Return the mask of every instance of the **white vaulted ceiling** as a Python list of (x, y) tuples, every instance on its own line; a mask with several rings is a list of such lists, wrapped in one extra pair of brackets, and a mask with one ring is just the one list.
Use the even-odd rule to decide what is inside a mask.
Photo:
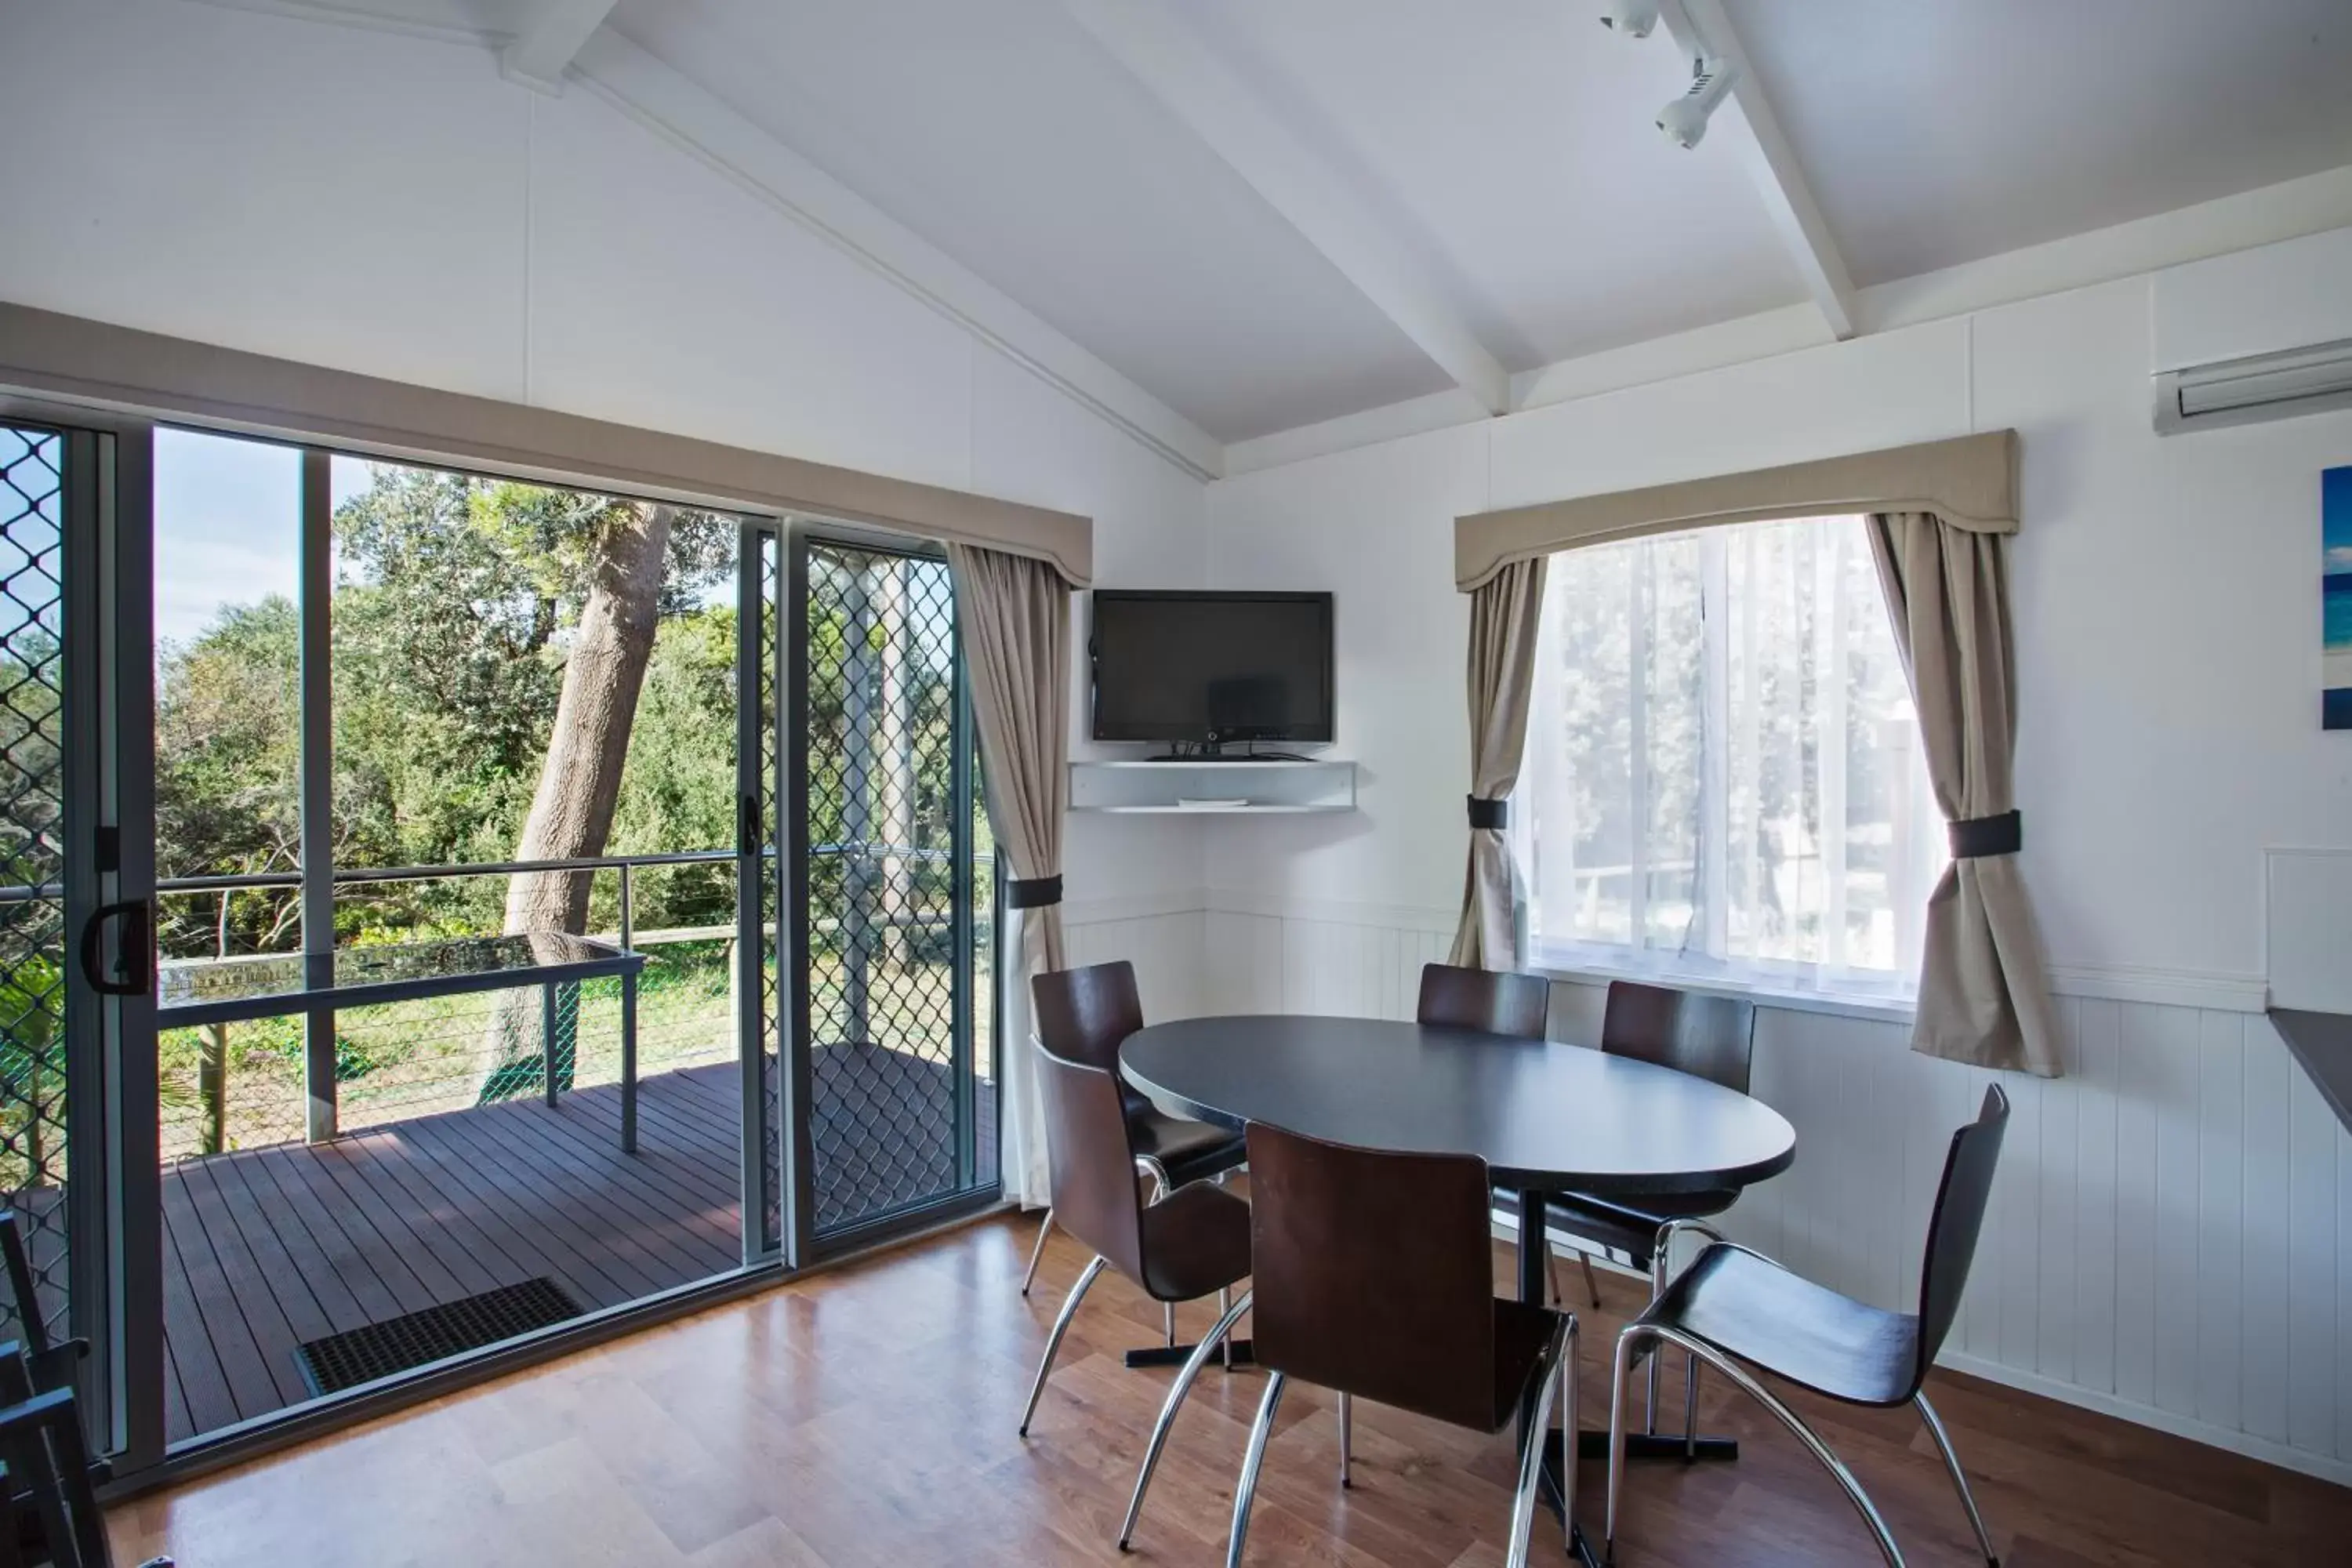
[[(1232, 443), (1459, 386), (1465, 406), (1506, 407), (1511, 373), (1811, 301), (1824, 337), (1854, 330), (1852, 291), (2352, 163), (2352, 0), (1667, 0), (1668, 23), (1637, 42), (1598, 26), (1598, 0), (299, 0), (308, 15), (364, 14), (482, 37), (520, 77), (539, 77), (599, 26), (880, 213), (964, 273), (1218, 443)], [(1687, 20), (1736, 28), (1752, 68), (1739, 108), (1689, 152), (1670, 145), (1652, 122), (1688, 78)]]
[(624, 0), (614, 27), (1160, 396), (1223, 441), (1437, 389), (1448, 382), (1232, 170), (1110, 60), (1053, 0), (795, 0), (782, 5), (731, 0)]

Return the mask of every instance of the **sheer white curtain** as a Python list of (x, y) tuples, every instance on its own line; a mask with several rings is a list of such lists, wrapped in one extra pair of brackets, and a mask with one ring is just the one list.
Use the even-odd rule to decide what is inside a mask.
[(1741, 524), (1566, 551), (1551, 561), (1515, 831), (1528, 875), (1530, 955), (1538, 963), (1861, 994), (1907, 995), (1917, 975), (1927, 896), (1948, 857), (1909, 693), (1862, 517)]

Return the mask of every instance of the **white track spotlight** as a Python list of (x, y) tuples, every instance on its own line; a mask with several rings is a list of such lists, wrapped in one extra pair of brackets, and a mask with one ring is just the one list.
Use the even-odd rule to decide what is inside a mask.
[(1686, 94), (1663, 109), (1657, 121), (1658, 127), (1675, 144), (1686, 149), (1695, 148), (1703, 138), (1711, 115), (1728, 94), (1737, 78), (1738, 68), (1729, 59), (1703, 54), (1695, 60), (1692, 84)]
[(1604, 8), (1600, 18), (1603, 26), (1622, 36), (1637, 39), (1647, 38), (1659, 20), (1660, 7), (1657, 0), (1621, 0)]

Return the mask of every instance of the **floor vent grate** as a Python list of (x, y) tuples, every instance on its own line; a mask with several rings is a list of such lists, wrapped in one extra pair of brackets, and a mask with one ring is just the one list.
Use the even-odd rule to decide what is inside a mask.
[(331, 1394), (565, 1321), (582, 1313), (579, 1305), (554, 1281), (542, 1276), (301, 1344), (295, 1356), (305, 1383), (315, 1395)]

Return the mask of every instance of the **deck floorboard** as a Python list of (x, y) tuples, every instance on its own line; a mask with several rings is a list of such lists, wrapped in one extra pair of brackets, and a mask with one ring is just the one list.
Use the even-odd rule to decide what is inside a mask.
[(285, 1144), (182, 1163), (164, 1173), (168, 1434), (175, 1442), (282, 1408), (306, 1394), (295, 1354), (299, 1342), (541, 1275), (553, 1277), (589, 1311), (723, 1272), (740, 1263), (737, 1065), (723, 1062), (652, 1077), (640, 1085), (639, 1154), (621, 1152), (616, 1086), (574, 1089), (552, 1110), (541, 1100), (519, 1100), (366, 1129), (325, 1145)]

